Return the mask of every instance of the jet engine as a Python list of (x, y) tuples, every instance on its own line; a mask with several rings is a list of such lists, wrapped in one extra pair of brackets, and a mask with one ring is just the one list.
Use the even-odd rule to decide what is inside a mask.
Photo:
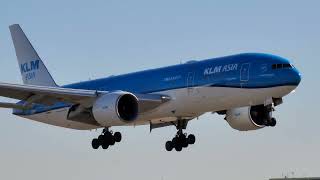
[(98, 123), (102, 126), (108, 127), (110, 123), (118, 122), (120, 121), (125, 123), (129, 123), (133, 121), (137, 118), (138, 114), (138, 100), (136, 96), (128, 92), (120, 91), (116, 91), (118, 92), (114, 92), (103, 95), (97, 99), (93, 105), (92, 110), (92, 112), (93, 116)]
[(263, 105), (257, 105), (259, 106), (244, 107), (232, 109), (227, 111), (226, 114), (226, 120), (232, 128), (240, 131), (244, 131), (255, 130), (265, 127), (266, 122), (268, 122), (268, 120), (272, 119), (272, 113)]

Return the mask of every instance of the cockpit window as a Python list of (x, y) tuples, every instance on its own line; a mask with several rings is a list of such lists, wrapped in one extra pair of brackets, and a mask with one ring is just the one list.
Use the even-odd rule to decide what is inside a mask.
[(293, 67), (289, 64), (283, 64), (283, 68), (290, 68)]
[(273, 64), (272, 67), (272, 69), (279, 69), (288, 68), (292, 68), (292, 65), (290, 64)]

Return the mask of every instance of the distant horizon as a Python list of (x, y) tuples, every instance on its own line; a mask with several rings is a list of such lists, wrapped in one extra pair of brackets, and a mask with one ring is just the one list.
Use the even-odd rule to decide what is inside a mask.
[(291, 180), (320, 180), (320, 177), (288, 177), (286, 176), (282, 178), (270, 178), (270, 180), (282, 180), (286, 179)]

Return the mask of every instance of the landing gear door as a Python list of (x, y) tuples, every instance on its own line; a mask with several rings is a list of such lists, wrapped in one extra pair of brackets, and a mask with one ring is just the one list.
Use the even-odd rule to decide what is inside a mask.
[(242, 64), (240, 72), (240, 79), (241, 83), (245, 83), (248, 82), (250, 77), (249, 78), (250, 64), (248, 63), (244, 63), (246, 64)]

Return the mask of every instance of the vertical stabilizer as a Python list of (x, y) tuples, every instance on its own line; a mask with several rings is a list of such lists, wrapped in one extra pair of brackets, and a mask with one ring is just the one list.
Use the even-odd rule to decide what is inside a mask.
[(24, 33), (21, 28), (18, 24), (14, 24), (14, 25), (9, 26), (16, 54), (22, 77), (23, 82), (24, 84), (44, 86), (57, 86), (55, 82), (42, 61)]

